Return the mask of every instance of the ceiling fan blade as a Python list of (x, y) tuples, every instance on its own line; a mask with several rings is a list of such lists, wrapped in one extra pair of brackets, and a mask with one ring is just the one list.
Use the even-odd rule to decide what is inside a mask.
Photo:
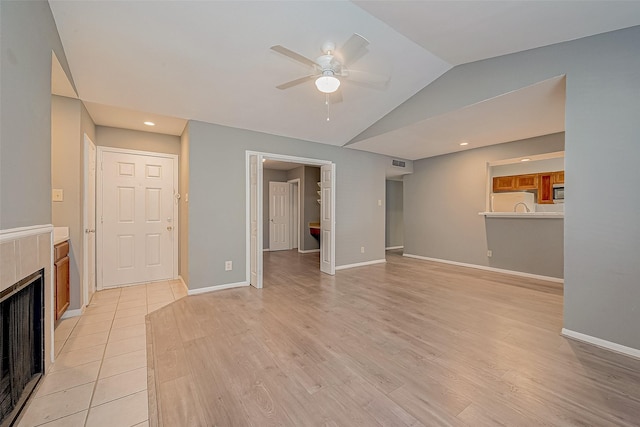
[(390, 77), (378, 74), (357, 70), (350, 70), (344, 70), (342, 75), (346, 77), (345, 81), (359, 85), (370, 87), (377, 89), (384, 89), (387, 87), (390, 80)]
[(276, 45), (271, 47), (271, 49), (279, 53), (297, 61), (305, 65), (313, 67), (317, 66), (316, 62), (306, 57), (280, 45)]
[(310, 80), (315, 77), (317, 77), (317, 75), (308, 75), (279, 85), (275, 87), (282, 90), (286, 89), (302, 84)]
[(343, 45), (338, 51), (339, 54), (342, 60), (342, 64), (347, 65), (352, 62), (353, 62), (362, 56), (366, 53), (366, 47), (370, 42), (362, 36), (356, 33), (354, 33)]

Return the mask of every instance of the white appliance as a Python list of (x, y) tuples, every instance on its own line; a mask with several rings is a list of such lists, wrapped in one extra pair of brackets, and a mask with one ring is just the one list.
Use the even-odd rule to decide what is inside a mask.
[(491, 206), (492, 212), (534, 212), (535, 210), (534, 194), (529, 192), (503, 192), (499, 193), (491, 193)]

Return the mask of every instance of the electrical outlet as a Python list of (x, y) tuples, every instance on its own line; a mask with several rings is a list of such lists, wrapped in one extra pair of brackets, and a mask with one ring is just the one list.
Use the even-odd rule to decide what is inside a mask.
[(361, 254), (362, 253), (365, 253), (365, 248), (363, 245), (360, 249)]
[(488, 250), (487, 253), (487, 257), (492, 257), (492, 250)]
[(226, 261), (225, 264), (225, 271), (231, 271), (232, 269), (232, 261)]

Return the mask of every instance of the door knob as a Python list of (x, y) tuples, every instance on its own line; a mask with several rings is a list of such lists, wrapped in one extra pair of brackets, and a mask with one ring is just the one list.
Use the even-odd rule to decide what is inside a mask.
[(167, 230), (170, 231), (174, 228), (171, 226), (167, 226)]

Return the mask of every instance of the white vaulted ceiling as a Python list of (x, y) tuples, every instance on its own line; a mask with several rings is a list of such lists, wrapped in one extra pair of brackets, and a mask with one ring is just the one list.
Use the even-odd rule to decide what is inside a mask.
[[(640, 2), (596, 1), (399, 2), (395, 1), (356, 2), (342, 1), (251, 2), (239, 1), (93, 1), (87, 2), (50, 0), (51, 6), (80, 99), (93, 105), (94, 112), (100, 103), (111, 108), (100, 109), (98, 124), (118, 126), (117, 109), (202, 121), (335, 145), (345, 144), (455, 65), (640, 24)], [(352, 64), (351, 68), (390, 76), (387, 88), (373, 88), (346, 82), (341, 87), (342, 102), (330, 105), (330, 119), (327, 123), (324, 96), (315, 89), (312, 81), (283, 91), (274, 86), (310, 73), (305, 66), (270, 50), (270, 46), (279, 44), (310, 58), (320, 56), (322, 43), (331, 40), (339, 46), (354, 33), (360, 34), (370, 41), (367, 54)], [(378, 140), (368, 148), (358, 143), (360, 149), (401, 156)], [(481, 114), (482, 105), (476, 105), (476, 111)], [(499, 103), (486, 104), (495, 109)]]

